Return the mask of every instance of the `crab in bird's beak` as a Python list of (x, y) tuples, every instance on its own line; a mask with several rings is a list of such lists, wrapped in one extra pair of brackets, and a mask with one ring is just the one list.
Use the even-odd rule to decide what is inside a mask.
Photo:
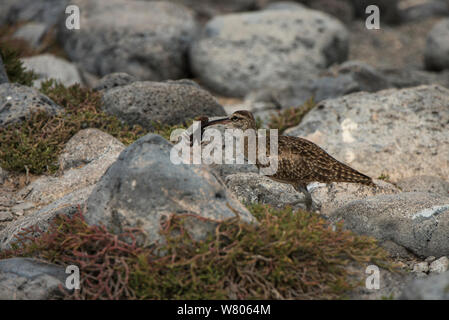
[[(200, 121), (201, 123), (201, 127), (200, 140), (201, 142), (202, 138), (205, 128), (212, 125), (217, 124), (225, 124), (231, 122), (231, 121), (228, 117), (220, 119), (209, 121), (209, 118), (205, 116), (198, 117), (196, 121)], [(193, 146), (194, 131), (190, 135), (190, 146)]]

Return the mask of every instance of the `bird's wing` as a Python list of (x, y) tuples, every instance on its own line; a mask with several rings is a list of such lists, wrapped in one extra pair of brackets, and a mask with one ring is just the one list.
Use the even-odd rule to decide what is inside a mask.
[(338, 161), (317, 145), (310, 141), (301, 138), (284, 136), (279, 141), (279, 149), (285, 150), (284, 153), (290, 154), (285, 157), (286, 161), (285, 165), (289, 167), (289, 171), (295, 173), (298, 179), (306, 182), (319, 181), (317, 182), (344, 181), (359, 181), (363, 182), (365, 180), (370, 181), (371, 179), (355, 170), (345, 164)]

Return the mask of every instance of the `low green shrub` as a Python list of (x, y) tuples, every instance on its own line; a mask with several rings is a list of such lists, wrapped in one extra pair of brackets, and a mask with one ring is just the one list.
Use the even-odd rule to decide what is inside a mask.
[(311, 98), (302, 105), (298, 107), (293, 107), (281, 110), (271, 116), (270, 120), (267, 127), (274, 129), (278, 129), (280, 134), (281, 134), (287, 129), (295, 126), (299, 124), (305, 115), (315, 106), (315, 102), (313, 98)]
[[(384, 250), (378, 247), (374, 239), (344, 231), (340, 224), (335, 229), (316, 215), (301, 211), (293, 212), (290, 208), (276, 210), (264, 205), (253, 205), (248, 208), (260, 223), (256, 225), (245, 224), (236, 218), (218, 224), (213, 234), (203, 241), (193, 240), (184, 227), (184, 217), (172, 216), (161, 227), (161, 232), (165, 237), (167, 243), (149, 248), (138, 247), (135, 239), (143, 235), (139, 229), (129, 229), (118, 235), (110, 233), (103, 226), (87, 226), (81, 211), (71, 218), (61, 216), (54, 220), (47, 232), (42, 232), (37, 228), (28, 228), (18, 235), (18, 240), (11, 250), (0, 253), (0, 258), (17, 257), (34, 257), (62, 265), (74, 264), (80, 267), (81, 277), (80, 290), (66, 295), (66, 299), (341, 299), (361, 283), (347, 272), (347, 265), (359, 265), (362, 269), (366, 263), (390, 267), (388, 255)], [(164, 256), (156, 254), (164, 251)]]
[(32, 71), (26, 71), (22, 63), (19, 58), (18, 52), (5, 46), (0, 43), (0, 53), (9, 81), (13, 83), (16, 83), (28, 86), (32, 86), (34, 80), (37, 79), (37, 75)]

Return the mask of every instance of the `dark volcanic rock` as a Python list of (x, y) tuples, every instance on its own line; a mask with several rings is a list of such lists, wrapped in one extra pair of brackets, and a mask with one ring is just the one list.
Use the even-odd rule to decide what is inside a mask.
[(36, 89), (17, 84), (9, 83), (0, 84), (0, 126), (6, 126), (9, 124), (22, 121), (31, 115), (32, 112), (45, 111), (50, 114), (55, 114), (63, 109), (60, 106), (56, 105), (53, 101), (46, 96), (42, 94)]
[(43, 262), (35, 259), (27, 258), (12, 258), (8, 259), (0, 260), (0, 300), (44, 300), (57, 298), (63, 296), (58, 285), (64, 286), (67, 275), (63, 267), (53, 264)]
[(66, 52), (72, 60), (81, 64), (86, 71), (101, 76), (116, 72), (125, 72), (136, 77), (140, 80), (152, 80), (156, 81), (182, 78), (188, 75), (187, 51), (190, 44), (197, 31), (197, 25), (192, 12), (183, 6), (168, 2), (158, 1), (112, 0), (78, 0), (71, 3), (80, 7), (80, 20), (82, 25), (79, 30), (68, 30), (63, 21), (60, 25), (60, 38)]
[(113, 88), (127, 85), (138, 80), (137, 78), (133, 76), (126, 73), (120, 72), (116, 72), (118, 73), (112, 73), (105, 76), (100, 79), (98, 84), (95, 86), (94, 90), (101, 91), (105, 91)]
[(2, 0), (0, 3), (0, 25), (11, 24), (22, 21), (29, 21), (42, 22), (49, 26), (50, 26), (56, 23), (61, 19), (65, 19), (66, 15), (65, 10), (70, 0), (38, 0), (40, 1), (32, 0)]
[(170, 125), (182, 123), (186, 120), (200, 115), (215, 116), (222, 116), (226, 114), (222, 106), (217, 102), (213, 96), (189, 80), (180, 80), (181, 81), (155, 82), (134, 82), (128, 85), (114, 88), (106, 91), (103, 96), (104, 110), (109, 113), (117, 116), (124, 121), (130, 124), (138, 124), (146, 128), (152, 129), (154, 121)]
[(255, 220), (244, 206), (239, 203), (220, 181), (216, 179), (213, 173), (207, 166), (182, 164), (175, 165), (171, 161), (170, 156), (172, 145), (167, 141), (158, 135), (150, 134), (141, 138), (122, 152), (118, 159), (108, 170), (101, 179), (89, 198), (85, 218), (89, 224), (103, 224), (117, 233), (128, 227), (141, 227), (146, 234), (145, 244), (150, 244), (163, 239), (159, 232), (162, 224), (170, 215), (188, 215), (187, 229), (196, 238), (203, 238), (214, 229), (214, 221), (222, 221), (226, 219), (235, 217), (238, 212), (243, 221), (254, 222)]

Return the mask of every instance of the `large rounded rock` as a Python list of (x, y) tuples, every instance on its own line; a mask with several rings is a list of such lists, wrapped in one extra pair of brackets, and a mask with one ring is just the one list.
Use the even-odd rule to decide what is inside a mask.
[[(88, 128), (80, 131), (71, 138), (66, 144), (63, 150), (59, 156), (59, 162), (63, 170), (79, 167), (93, 162), (99, 159), (104, 163), (108, 161), (110, 165), (114, 161), (118, 155), (125, 147), (121, 142), (112, 136), (100, 130), (93, 128)], [(110, 160), (105, 161), (105, 156), (108, 156)]]
[(449, 300), (449, 271), (441, 274), (428, 277), (420, 279), (415, 279), (406, 284), (405, 288), (404, 288), (400, 297), (398, 297), (402, 300)]
[(435, 70), (449, 69), (449, 18), (443, 20), (434, 26), (427, 36), (425, 54), (425, 64), (428, 69)]
[(24, 25), (18, 28), (15, 32), (13, 36), (16, 39), (20, 39), (27, 42), (33, 49), (39, 50), (39, 47), (42, 45), (42, 41), (49, 27), (44, 23), (33, 22), (29, 22)]
[(133, 82), (138, 81), (138, 79), (133, 76), (126, 73), (116, 72), (118, 73), (112, 73), (105, 76), (100, 79), (97, 84), (94, 88), (94, 90), (99, 91), (106, 91), (113, 88), (127, 85), (132, 83)]
[(138, 124), (148, 129), (152, 129), (155, 122), (171, 125), (178, 124), (200, 115), (217, 116), (222, 116), (226, 114), (222, 106), (216, 101), (214, 97), (193, 82), (188, 80), (170, 81), (161, 83), (145, 81), (146, 82), (134, 82), (128, 85), (117, 87), (106, 91), (103, 96), (104, 111), (117, 116), (124, 121), (130, 124)]
[(361, 200), (375, 195), (400, 193), (400, 190), (389, 183), (375, 179), (374, 182), (377, 187), (366, 186), (364, 185), (352, 183), (332, 183), (328, 184), (318, 183), (313, 183), (308, 186), (308, 188), (314, 202), (320, 210), (320, 214), (325, 217), (328, 217), (335, 210), (355, 200)]
[(45, 300), (59, 298), (63, 298), (63, 293), (59, 287), (64, 287), (67, 276), (63, 267), (58, 265), (43, 262), (36, 259), (26, 258), (12, 258), (0, 260), (0, 300)]
[(253, 10), (259, 5), (260, 0), (228, 0), (224, 1), (210, 0), (165, 0), (181, 4), (187, 7), (194, 10), (197, 16), (202, 23), (217, 15), (226, 13), (242, 11)]
[(50, 114), (55, 114), (63, 109), (56, 104), (49, 98), (33, 88), (17, 84), (9, 83), (5, 83), (0, 85), (0, 127), (6, 126), (12, 123), (16, 123), (24, 120), (32, 114), (33, 112), (44, 111)]
[(301, 136), (313, 141), (319, 145), (336, 158), (374, 178), (387, 174), (392, 181), (407, 177), (419, 175), (432, 175), (448, 180), (449, 174), (449, 141), (447, 137), (447, 125), (449, 121), (449, 89), (434, 85), (399, 90), (395, 89), (386, 90), (375, 93), (357, 93), (330, 100), (326, 100), (317, 106), (304, 117), (300, 125), (286, 131), (287, 135)]
[(82, 84), (81, 77), (77, 67), (73, 64), (65, 60), (50, 54), (45, 54), (21, 59), (25, 68), (25, 69), (33, 71), (39, 78), (33, 81), (33, 86), (40, 88), (42, 82), (50, 79), (54, 79), (66, 86), (70, 86), (76, 83)]
[(215, 17), (206, 25), (201, 37), (191, 46), (190, 57), (193, 71), (204, 84), (222, 94), (238, 96), (242, 96), (252, 90), (295, 81), (306, 78), (308, 74), (313, 74), (335, 62), (341, 62), (346, 59), (348, 51), (347, 30), (338, 20), (318, 11), (299, 7), (292, 10), (286, 9), (266, 10), (250, 13), (233, 14)]
[(115, 138), (108, 134), (96, 129), (86, 129), (80, 131), (69, 140), (59, 158), (60, 172), (60, 176), (42, 176), (37, 179), (18, 192), (21, 198), (40, 204), (48, 204), (59, 199), (68, 194), (83, 188), (95, 185), (100, 179), (109, 166), (116, 161), (119, 155), (125, 148), (123, 144)]
[(31, 21), (42, 22), (48, 26), (52, 25), (62, 18), (64, 19), (68, 16), (65, 13), (66, 7), (70, 1), (68, 0), (41, 0), (37, 1), (33, 0), (2, 0), (0, 3), (0, 25), (11, 24), (24, 21)]
[(313, 9), (325, 12), (339, 19), (345, 23), (350, 23), (354, 18), (354, 9), (352, 5), (349, 1), (335, 0), (313, 0), (308, 3), (309, 7), (313, 8)]
[(441, 195), (449, 196), (449, 182), (446, 181), (438, 177), (428, 176), (415, 176), (413, 177), (405, 178), (398, 181), (396, 185), (404, 192), (425, 192), (443, 194)]
[(73, 61), (80, 62), (88, 72), (102, 76), (114, 72), (126, 72), (142, 80), (156, 80), (175, 79), (185, 77), (188, 73), (188, 67), (186, 55), (190, 42), (197, 32), (197, 26), (191, 11), (182, 6), (167, 2), (157, 1), (115, 0), (79, 0), (70, 2), (80, 8), (80, 16), (81, 25), (79, 30), (68, 30), (65, 25), (65, 21), (60, 24), (61, 38), (65, 51)]
[(214, 230), (215, 222), (233, 218), (239, 215), (244, 222), (256, 222), (251, 215), (215, 177), (207, 166), (182, 164), (175, 165), (171, 162), (170, 155), (172, 145), (167, 141), (158, 135), (150, 134), (141, 138), (122, 152), (118, 159), (108, 170), (97, 185), (88, 200), (86, 218), (87, 223), (97, 225), (101, 224), (118, 233), (128, 227), (141, 227), (147, 236), (144, 244), (150, 244), (163, 239), (160, 233), (161, 226), (171, 215), (178, 215), (187, 217), (187, 230), (196, 239), (204, 238), (208, 233)]
[(436, 194), (414, 192), (390, 195), (379, 195), (351, 202), (341, 207), (330, 214), (331, 220), (335, 221), (343, 220), (346, 228), (361, 234), (372, 236), (382, 241), (391, 241), (409, 250), (417, 255), (426, 257), (431, 256), (439, 257), (449, 254), (449, 197)]
[[(449, 70), (446, 72), (436, 73), (422, 70), (406, 69), (387, 69), (375, 68), (368, 64), (361, 61), (351, 60), (340, 65), (336, 65), (316, 75), (310, 79), (291, 83), (284, 87), (279, 86), (272, 88), (265, 88), (252, 92), (245, 97), (245, 103), (251, 105), (262, 102), (271, 104), (270, 109), (286, 108), (302, 105), (313, 96), (315, 102), (319, 102), (326, 99), (335, 98), (352, 93), (363, 91), (370, 92), (375, 92), (386, 89), (395, 88), (404, 88), (413, 87), (426, 84), (439, 84), (449, 88)], [(251, 106), (251, 109), (261, 109), (256, 106)]]
[(70, 216), (79, 210), (78, 206), (84, 207), (87, 199), (91, 193), (95, 185), (100, 179), (111, 164), (115, 162), (121, 152), (125, 147), (121, 142), (108, 134), (96, 129), (86, 129), (80, 131), (69, 140), (59, 158), (61, 169), (59, 176), (41, 176), (16, 193), (16, 198), (27, 201), (13, 207), (9, 210), (16, 216), (19, 212), (21, 217), (7, 225), (0, 233), (0, 250), (9, 248), (16, 239), (16, 235), (25, 228), (36, 226), (43, 231), (47, 229), (51, 220), (57, 215), (62, 214)]
[(259, 203), (268, 204), (274, 207), (281, 208), (286, 206), (290, 206), (294, 209), (307, 209), (307, 201), (304, 194), (296, 191), (291, 185), (275, 181), (265, 176), (254, 173), (239, 173), (237, 174), (233, 174), (226, 177), (226, 184), (230, 190), (234, 192), (239, 200), (245, 203)]

